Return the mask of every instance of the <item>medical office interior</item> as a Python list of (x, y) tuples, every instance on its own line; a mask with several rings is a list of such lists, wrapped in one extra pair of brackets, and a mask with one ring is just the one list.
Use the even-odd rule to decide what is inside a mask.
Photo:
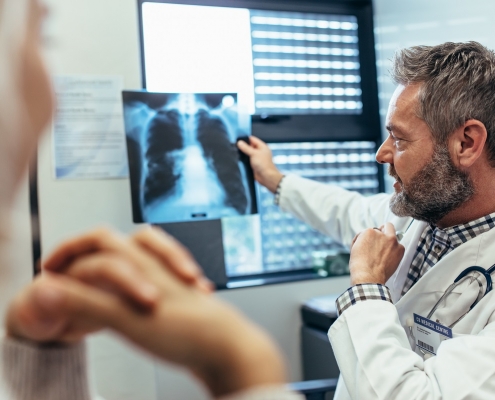
[[(285, 173), (292, 173), (369, 194), (392, 190), (384, 169), (375, 162), (374, 153), (385, 134), (384, 119), (394, 86), (387, 72), (396, 49), (416, 45), (433, 45), (448, 41), (478, 41), (492, 50), (495, 46), (491, 17), (495, 12), (495, 3), (490, 0), (406, 0), (237, 1), (233, 0), (204, 1), (72, 0), (45, 0), (51, 11), (45, 29), (47, 38), (46, 55), (55, 79), (57, 91), (71, 93), (67, 86), (77, 84), (77, 80), (118, 82), (124, 92), (123, 109), (115, 133), (128, 149), (122, 154), (125, 169), (110, 177), (92, 175), (76, 176), (61, 167), (66, 161), (58, 152), (64, 145), (56, 142), (55, 131), (63, 132), (63, 121), (58, 118), (38, 149), (37, 171), (38, 219), (31, 227), (30, 194), (28, 184), (19, 199), (16, 231), (20, 241), (19, 252), (26, 264), (16, 275), (18, 287), (32, 278), (32, 254), (20, 249), (40, 247), (44, 255), (64, 238), (103, 224), (131, 233), (144, 223), (159, 224), (189, 246), (218, 288), (217, 295), (237, 307), (274, 337), (286, 358), (290, 382), (337, 377), (338, 373), (331, 358), (325, 366), (326, 352), (331, 353), (324, 327), (331, 318), (315, 311), (307, 315), (307, 307), (328, 309), (330, 300), (349, 288), (345, 250), (317, 231), (281, 212), (273, 203), (273, 194), (253, 184), (252, 170), (230, 145), (252, 133), (269, 142), (277, 166)], [(143, 354), (115, 335), (106, 332), (89, 338), (89, 359), (92, 378), (99, 394), (107, 400), (208, 399), (208, 394), (188, 373)], [(180, 178), (168, 170), (147, 171), (143, 159), (152, 157), (153, 129), (160, 124), (170, 133), (169, 160), (192, 159), (202, 152), (212, 158), (214, 171), (205, 171), (204, 164), (186, 169)], [(189, 184), (210, 195), (207, 206), (191, 205), (186, 193)], [(324, 30), (336, 25), (337, 38), (330, 42), (318, 39), (312, 30), (319, 25)], [(222, 131), (222, 138), (213, 143), (207, 136), (208, 129)], [(160, 203), (155, 200), (178, 186), (178, 194)], [(67, 111), (66, 97), (60, 99), (59, 109)], [(219, 179), (208, 183), (213, 172)], [(341, 72), (329, 75), (328, 68)], [(306, 317), (300, 310), (306, 303)]]

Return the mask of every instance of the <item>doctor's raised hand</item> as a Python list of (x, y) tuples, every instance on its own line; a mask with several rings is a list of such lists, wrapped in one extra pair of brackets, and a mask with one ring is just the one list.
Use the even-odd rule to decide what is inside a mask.
[(352, 285), (374, 283), (384, 285), (389, 278), (394, 274), (404, 254), (404, 247), (398, 242), (394, 226), (390, 223), (387, 223), (380, 228), (370, 228), (360, 233), (354, 238), (351, 249), (351, 255), (349, 265)]
[(279, 184), (283, 177), (283, 175), (274, 164), (271, 151), (267, 144), (260, 139), (254, 136), (249, 136), (250, 144), (248, 144), (240, 139), (237, 144), (238, 148), (250, 158), (251, 167), (253, 168), (255, 179), (273, 193), (276, 191)]

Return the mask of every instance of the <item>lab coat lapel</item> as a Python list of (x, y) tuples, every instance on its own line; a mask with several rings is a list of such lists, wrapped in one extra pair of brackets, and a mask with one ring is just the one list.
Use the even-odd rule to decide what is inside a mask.
[[(425, 279), (421, 278), (408, 293), (410, 292), (414, 293), (413, 289), (417, 288), (416, 291), (423, 292), (445, 291), (459, 274), (465, 269), (470, 266), (476, 265), (478, 260), (478, 254), (481, 237), (479, 236), (463, 244), (452, 251), (444, 257), (423, 276)], [(456, 293), (456, 288), (452, 293)]]
[[(423, 313), (427, 310), (429, 311), (437, 300), (454, 281), (461, 272), (469, 266), (480, 265), (487, 269), (490, 265), (487, 256), (481, 258), (479, 252), (482, 242), (493, 242), (495, 239), (495, 229), (474, 238), (468, 241), (455, 249), (443, 258), (422, 277), (396, 304), (399, 314), (412, 311), (418, 313)], [(451, 293), (461, 293), (462, 287), (457, 287)], [(491, 258), (495, 258), (494, 254)]]

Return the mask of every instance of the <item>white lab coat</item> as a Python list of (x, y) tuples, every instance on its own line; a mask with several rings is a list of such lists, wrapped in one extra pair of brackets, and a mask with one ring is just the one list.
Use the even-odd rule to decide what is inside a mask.
[[(330, 328), (328, 335), (342, 374), (334, 399), (425, 399), (495, 399), (495, 297), (492, 291), (452, 329), (454, 338), (443, 342), (438, 349), (437, 355), (425, 360), (419, 351), (413, 351), (414, 343), (407, 326), (414, 312), (425, 317), (447, 288), (466, 267), (477, 265), (488, 268), (495, 263), (495, 229), (480, 235), (457, 248), (443, 258), (429, 271), (401, 299), (401, 291), (421, 234), (425, 227), (425, 222), (413, 221), (402, 241), (406, 249), (403, 259), (396, 272), (387, 283), (396, 305), (380, 300), (372, 300), (356, 304), (345, 311)], [(406, 230), (412, 219), (395, 217), (389, 210), (389, 194), (366, 197), (333, 186), (321, 184), (289, 175), (283, 182), (280, 201), (281, 208), (290, 212), (344, 244), (349, 245), (357, 232), (370, 227), (379, 226), (385, 222), (393, 222), (397, 230)], [(474, 301), (478, 293), (478, 284), (465, 282), (448, 297), (445, 307), (438, 310), (432, 317), (447, 326), (457, 319)]]

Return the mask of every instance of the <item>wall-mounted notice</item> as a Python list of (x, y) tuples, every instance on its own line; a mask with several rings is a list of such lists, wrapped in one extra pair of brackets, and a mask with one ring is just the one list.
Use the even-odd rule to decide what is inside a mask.
[(54, 124), (53, 133), (53, 166), (56, 179), (90, 179), (123, 178), (128, 176), (128, 170), (124, 123), (123, 118), (122, 92), (123, 82), (121, 77), (115, 76), (66, 75), (55, 77), (55, 89), (58, 101), (57, 113)]

